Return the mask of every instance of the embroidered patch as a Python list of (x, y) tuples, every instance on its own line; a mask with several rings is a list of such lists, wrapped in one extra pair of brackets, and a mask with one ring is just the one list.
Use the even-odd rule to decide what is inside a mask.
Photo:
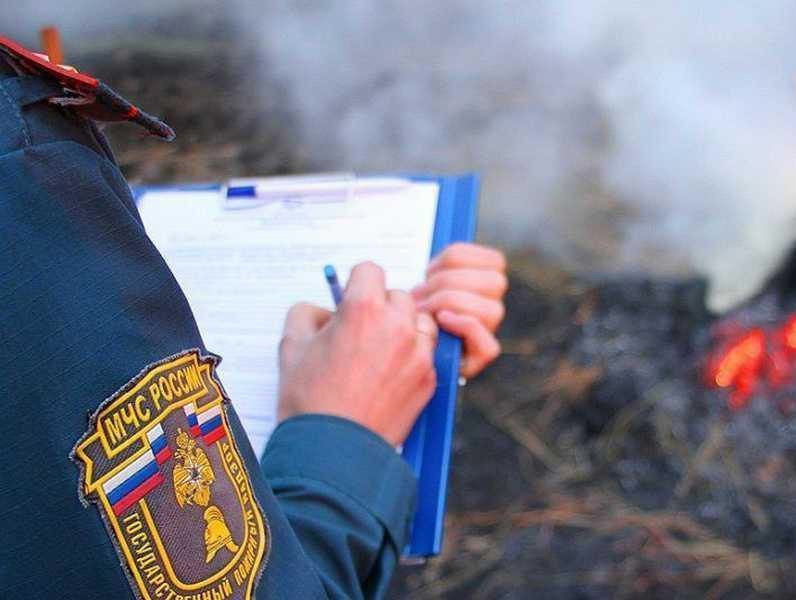
[(99, 407), (90, 419), (90, 428), (76, 444), (71, 457), (81, 468), (79, 495), (83, 504), (97, 504), (138, 599), (168, 598), (173, 600), (228, 599), (250, 599), (271, 545), (269, 531), (226, 417), (228, 401), (215, 374), (216, 356), (202, 356), (196, 348), (149, 366)]

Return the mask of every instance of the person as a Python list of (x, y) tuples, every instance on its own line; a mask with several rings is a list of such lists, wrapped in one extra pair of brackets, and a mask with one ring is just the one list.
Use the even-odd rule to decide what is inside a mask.
[(351, 273), (342, 303), (335, 314), (305, 303), (293, 307), (287, 316), (280, 352), (279, 423), (258, 462), (214, 368), (218, 359), (205, 348), (185, 297), (145, 232), (128, 187), (96, 125), (71, 108), (55, 106), (36, 78), (0, 61), (0, 356), (3, 364), (0, 387), (6, 415), (0, 426), (5, 458), (0, 464), (0, 513), (4, 524), (0, 555), (0, 598), (165, 598), (173, 600), (224, 598), (383, 598), (405, 542), (415, 494), (414, 477), (396, 451), (436, 385), (432, 357), (438, 326), (463, 338), (466, 349), (462, 375), (473, 378), (500, 354), (495, 332), (504, 314), (505, 258), (498, 250), (470, 244), (453, 244), (430, 263), (426, 282), (409, 293), (386, 289), (383, 270), (373, 263), (358, 264)]

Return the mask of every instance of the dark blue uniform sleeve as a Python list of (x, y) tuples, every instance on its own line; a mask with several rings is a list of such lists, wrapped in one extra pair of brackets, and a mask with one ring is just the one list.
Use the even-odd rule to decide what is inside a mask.
[(327, 593), (334, 598), (382, 598), (385, 593), (407, 534), (409, 524), (407, 507), (414, 506), (415, 479), (403, 459), (379, 436), (352, 422), (331, 416), (305, 415), (287, 420), (278, 426), (269, 441), (262, 460), (262, 468), (283, 510), (298, 536), (305, 551), (317, 566)]
[[(67, 116), (43, 102), (42, 86), (24, 84), (26, 78), (0, 76), (0, 396), (4, 404), (0, 433), (4, 449), (0, 469), (0, 598), (78, 598), (92, 600), (145, 597), (137, 585), (165, 587), (146, 542), (136, 547), (136, 573), (120, 563), (119, 541), (97, 507), (81, 504), (79, 472), (71, 458), (77, 440), (92, 426), (91, 415), (148, 367), (191, 348), (205, 351), (190, 309), (177, 283), (146, 235), (127, 186), (101, 136), (88, 122)], [(405, 539), (415, 489), (411, 474), (395, 452), (375, 435), (351, 423), (327, 417), (302, 417), (287, 421), (276, 430), (260, 466), (234, 412), (234, 399), (226, 414), (268, 531), (270, 546), (252, 590), (227, 594), (237, 578), (248, 578), (247, 558), (206, 597), (295, 599), (381, 597)], [(200, 558), (182, 555), (182, 545), (172, 555), (174, 564), (196, 560), (197, 568), (248, 549), (236, 545), (242, 536), (226, 509), (205, 512), (206, 530), (199, 508), (194, 543), (203, 550)], [(177, 519), (190, 512), (175, 503), (171, 484), (174, 457), (162, 469), (166, 476), (157, 493), (172, 494), (168, 509)], [(221, 468), (215, 466), (214, 503), (225, 501)], [(203, 596), (171, 592), (153, 596), (181, 600)], [(148, 542), (130, 523), (130, 539)]]

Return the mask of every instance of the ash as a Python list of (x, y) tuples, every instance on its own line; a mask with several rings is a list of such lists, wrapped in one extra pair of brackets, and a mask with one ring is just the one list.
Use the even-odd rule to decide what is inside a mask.
[[(787, 268), (756, 298), (728, 315), (714, 316), (705, 307), (706, 282), (699, 280), (658, 280), (642, 276), (601, 277), (573, 274), (537, 250), (511, 255), (512, 286), (507, 299), (508, 315), (500, 336), (506, 353), (493, 367), (465, 388), (460, 408), (443, 554), (422, 567), (402, 567), (391, 590), (393, 598), (483, 598), (524, 599), (793, 597), (796, 592), (793, 557), (796, 552), (796, 440), (793, 417), (780, 411), (774, 398), (755, 397), (745, 411), (730, 412), (725, 392), (708, 389), (703, 382), (704, 360), (724, 323), (773, 324), (795, 307), (787, 297)], [(170, 146), (143, 140), (133, 127), (109, 129), (122, 168), (133, 183), (222, 180), (232, 176), (309, 171), (316, 167), (294, 140), (290, 100), (276, 79), (251, 86), (253, 50), (242, 45), (233, 31), (198, 17), (189, 23), (160, 21), (145, 39), (114, 38), (71, 49), (71, 61), (106, 81), (175, 127), (179, 141)], [(267, 92), (253, 97), (255, 87)]]

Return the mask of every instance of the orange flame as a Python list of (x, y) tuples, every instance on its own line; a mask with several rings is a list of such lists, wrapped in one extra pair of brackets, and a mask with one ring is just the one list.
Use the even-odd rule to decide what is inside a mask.
[(781, 327), (768, 331), (761, 328), (754, 328), (743, 331), (730, 342), (723, 346), (710, 357), (708, 362), (707, 377), (711, 385), (729, 391), (728, 405), (735, 411), (744, 408), (764, 382), (770, 390), (778, 390), (793, 382), (796, 371), (796, 314), (792, 314)]
[(744, 407), (757, 388), (765, 355), (765, 334), (762, 329), (754, 329), (745, 333), (728, 347), (713, 357), (710, 368), (710, 379), (714, 385), (720, 388), (731, 388), (730, 406), (735, 409)]

